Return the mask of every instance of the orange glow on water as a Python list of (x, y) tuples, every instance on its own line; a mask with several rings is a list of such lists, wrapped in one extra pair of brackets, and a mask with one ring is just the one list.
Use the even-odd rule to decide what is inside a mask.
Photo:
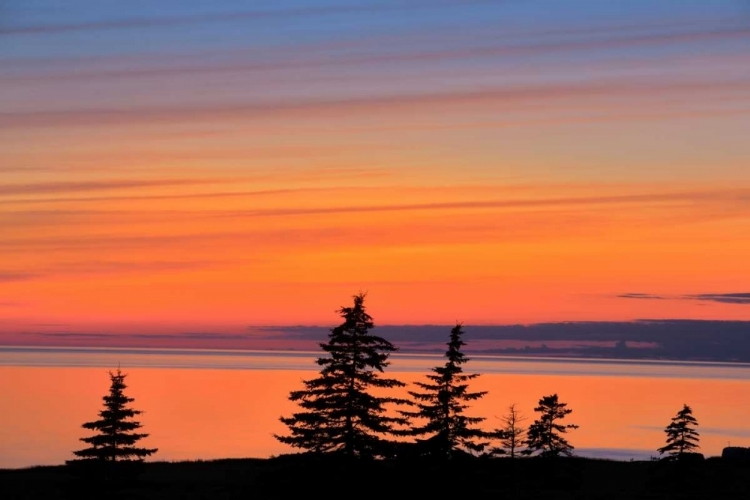
[[(489, 395), (472, 406), (471, 414), (487, 417), (486, 426), (491, 427), (500, 424), (494, 416), (501, 416), (509, 404), (514, 403), (528, 417), (533, 418), (533, 408), (541, 396), (555, 393), (575, 411), (567, 418), (581, 427), (569, 434), (571, 443), (579, 449), (603, 448), (636, 450), (640, 455), (657, 454), (654, 450), (663, 444), (663, 428), (684, 402), (691, 405), (703, 431), (700, 449), (707, 455), (719, 454), (728, 441), (740, 446), (748, 444), (748, 429), (744, 417), (750, 405), (749, 380), (711, 379), (651, 378), (625, 376), (605, 377), (570, 375), (486, 374), (476, 379), (472, 389), (489, 391)], [(296, 405), (287, 400), (289, 391), (301, 388), (301, 380), (315, 376), (314, 372), (295, 370), (210, 370), (132, 368), (127, 370), (128, 394), (136, 400), (133, 406), (144, 411), (140, 419), (149, 435), (148, 446), (160, 448), (153, 460), (209, 459), (227, 457), (262, 457), (294, 451), (275, 441), (271, 434), (286, 431), (277, 418), (295, 411)], [(0, 401), (13, 411), (0, 412), (0, 467), (61, 463), (73, 456), (69, 453), (81, 445), (76, 439), (86, 434), (79, 425), (95, 418), (109, 385), (105, 370), (98, 368), (64, 368), (0, 367)], [(410, 372), (391, 374), (407, 382), (419, 380), (422, 374)]]

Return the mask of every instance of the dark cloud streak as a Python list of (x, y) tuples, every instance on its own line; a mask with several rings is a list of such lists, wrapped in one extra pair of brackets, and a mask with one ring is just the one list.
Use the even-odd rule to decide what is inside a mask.
[(653, 294), (639, 293), (625, 293), (617, 296), (619, 298), (635, 299), (656, 300), (663, 300), (668, 297)]
[(704, 301), (709, 301), (730, 304), (739, 304), (750, 305), (750, 293), (729, 293), (719, 294), (708, 293), (704, 294), (690, 295), (683, 297), (686, 299)]
[(714, 302), (726, 304), (750, 305), (750, 293), (743, 292), (737, 293), (706, 293), (678, 295), (664, 295), (640, 293), (625, 293), (617, 295), (617, 298), (652, 300), (690, 300), (706, 302)]

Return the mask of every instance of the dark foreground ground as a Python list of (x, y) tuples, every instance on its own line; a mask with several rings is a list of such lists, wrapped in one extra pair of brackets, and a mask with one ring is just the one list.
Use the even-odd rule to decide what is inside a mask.
[(447, 464), (401, 461), (352, 463), (339, 460), (305, 460), (289, 457), (265, 460), (221, 460), (205, 462), (148, 463), (142, 465), (142, 470), (116, 477), (103, 470), (91, 472), (64, 466), (0, 471), (0, 498), (7, 500), (16, 499), (246, 499), (307, 498), (336, 499), (376, 498), (387, 500), (403, 498), (511, 498), (574, 499), (586, 498), (609, 499), (642, 498), (721, 498), (750, 499), (750, 463), (728, 461), (717, 458), (693, 463), (661, 462), (619, 462), (585, 459), (493, 459), (462, 460)]

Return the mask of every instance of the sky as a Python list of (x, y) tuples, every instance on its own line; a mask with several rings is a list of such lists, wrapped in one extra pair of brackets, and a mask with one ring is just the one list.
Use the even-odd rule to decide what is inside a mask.
[(152, 2), (10, 0), (0, 3), (0, 332), (230, 330), (253, 325), (328, 325), (337, 322), (336, 310), (364, 290), (376, 324), (502, 324), (574, 321), (628, 321), (641, 318), (750, 320), (750, 1), (487, 1), (417, 0), (204, 2), (167, 0)]

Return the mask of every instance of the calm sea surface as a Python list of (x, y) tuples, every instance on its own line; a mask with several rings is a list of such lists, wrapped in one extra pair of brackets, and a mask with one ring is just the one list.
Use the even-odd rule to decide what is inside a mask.
[[(209, 459), (224, 457), (262, 457), (292, 451), (272, 438), (286, 429), (277, 419), (297, 409), (287, 398), (289, 391), (301, 388), (302, 380), (316, 375), (316, 353), (158, 349), (30, 348), (0, 347), (0, 468), (62, 463), (72, 457), (71, 451), (84, 445), (77, 440), (88, 433), (80, 427), (83, 422), (95, 419), (110, 385), (107, 370), (120, 366), (128, 374), (126, 394), (135, 398), (134, 407), (145, 412), (139, 418), (149, 436), (142, 443), (159, 449), (153, 460)], [(750, 447), (750, 365), (715, 363), (534, 359), (482, 356), (473, 356), (465, 369), (484, 374), (475, 380), (473, 388), (490, 392), (473, 406), (471, 414), (486, 417), (486, 428), (494, 428), (510, 403), (514, 403), (531, 421), (538, 398), (555, 393), (574, 410), (568, 419), (581, 427), (568, 435), (578, 455), (619, 459), (649, 459), (664, 442), (663, 428), (684, 403), (691, 405), (700, 424), (702, 452), (716, 456), (726, 444)], [(431, 367), (442, 362), (438, 355), (395, 355), (387, 373), (406, 382), (418, 381)]]

